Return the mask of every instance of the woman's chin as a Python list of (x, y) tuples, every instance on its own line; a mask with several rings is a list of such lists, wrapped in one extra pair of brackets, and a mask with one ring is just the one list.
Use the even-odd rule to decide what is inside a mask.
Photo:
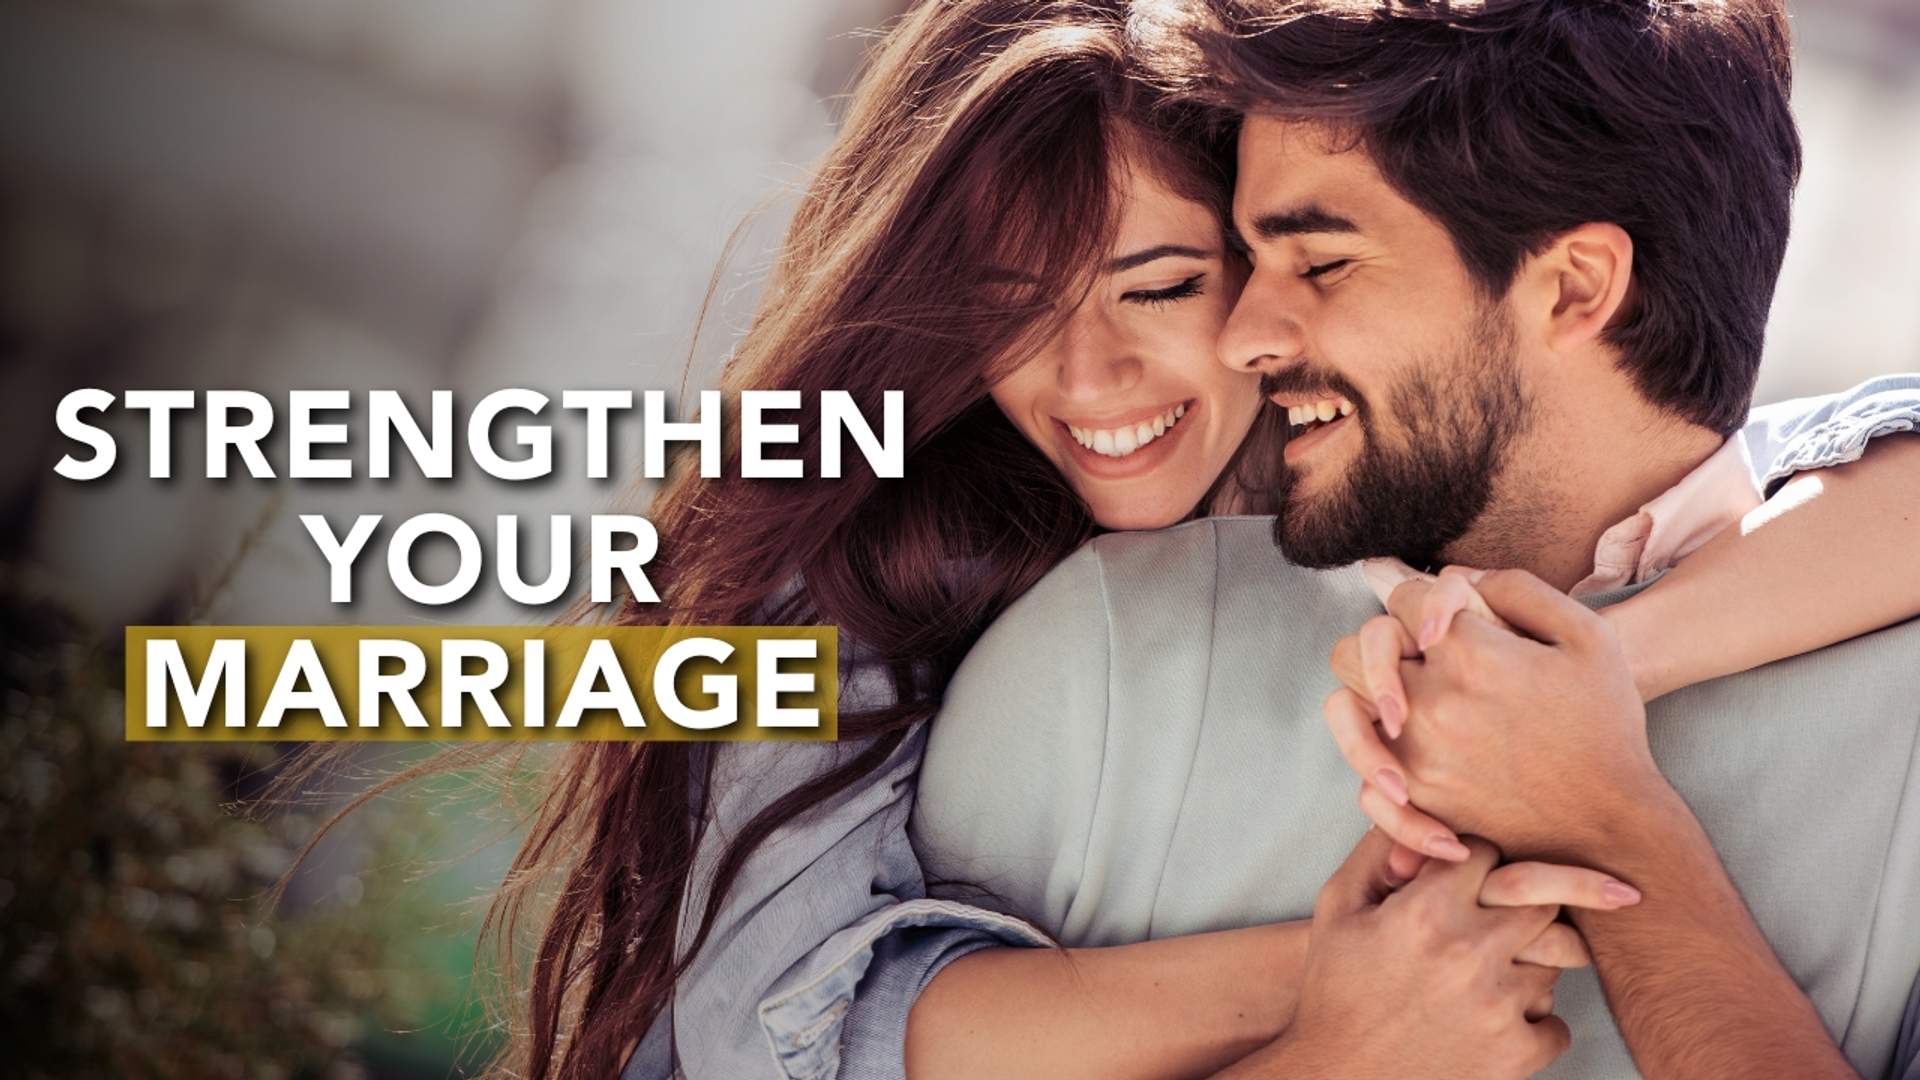
[(1108, 505), (1090, 504), (1092, 515), (1097, 525), (1104, 529), (1114, 531), (1142, 531), (1166, 528), (1184, 521), (1192, 511), (1191, 504), (1184, 511), (1168, 507), (1133, 505)]
[(1221, 467), (1199, 452), (1207, 446), (1202, 428), (1199, 441), (1169, 437), (1122, 459), (1095, 458), (1093, 452), (1073, 445), (1069, 459), (1055, 461), (1100, 528), (1117, 531), (1141, 531), (1165, 528), (1186, 521), (1208, 493)]

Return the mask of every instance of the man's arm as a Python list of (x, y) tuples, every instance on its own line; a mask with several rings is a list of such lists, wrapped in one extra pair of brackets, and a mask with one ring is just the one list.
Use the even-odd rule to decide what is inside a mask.
[(1651, 1078), (1773, 1075), (1803, 1078), (1856, 1077), (1812, 1006), (1777, 959), (1722, 866), (1710, 840), (1680, 796), (1662, 780), (1637, 792), (1622, 790), (1612, 807), (1596, 808), (1594, 831), (1565, 845), (1549, 845), (1538, 854), (1600, 868), (1641, 888), (1642, 903), (1614, 912), (1573, 911), (1573, 921), (1586, 938), (1612, 1013), (1642, 1073)]

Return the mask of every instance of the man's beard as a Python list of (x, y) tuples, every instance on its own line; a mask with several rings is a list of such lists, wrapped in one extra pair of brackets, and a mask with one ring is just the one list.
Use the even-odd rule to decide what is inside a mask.
[[(1487, 509), (1513, 442), (1528, 426), (1534, 414), (1515, 365), (1513, 332), (1505, 313), (1488, 305), (1454, 349), (1418, 359), (1389, 397), (1395, 426), (1390, 440), (1374, 429), (1375, 411), (1349, 392), (1362, 438), (1362, 449), (1342, 480), (1311, 497), (1301, 495), (1296, 470), (1283, 467), (1277, 482), (1275, 541), (1291, 561), (1307, 567), (1333, 568), (1371, 557), (1396, 556), (1420, 568), (1432, 568), (1449, 545), (1462, 538)], [(1310, 368), (1285, 371), (1268, 380), (1272, 389), (1351, 388), (1342, 378), (1315, 375)]]

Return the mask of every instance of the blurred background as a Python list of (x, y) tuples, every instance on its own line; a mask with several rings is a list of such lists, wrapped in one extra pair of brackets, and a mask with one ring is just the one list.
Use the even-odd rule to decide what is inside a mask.
[[(545, 485), (154, 482), (124, 465), (117, 480), (75, 485), (55, 478), (54, 403), (74, 387), (251, 387), (278, 399), (295, 387), (453, 388), (464, 399), (501, 386), (677, 388), (708, 383), (747, 314), (795, 190), (832, 135), (837, 108), (871, 36), (906, 4), (887, 0), (0, 0), (0, 583), (7, 633), (0, 683), (0, 937), (0, 1029), (16, 1075), (433, 1076), (485, 1053), (467, 982), (476, 909), (512, 846), (474, 829), (457, 791), (384, 803), (319, 853), (273, 920), (248, 904), (283, 868), (311, 819), (250, 823), (222, 808), (257, 791), (273, 752), (122, 744), (111, 647), (126, 623), (527, 621), (528, 612), (483, 599), (452, 612), (412, 609), (374, 575), (351, 612), (327, 603), (323, 567), (296, 513), (585, 514), (646, 493), (569, 477)], [(1795, 99), (1808, 152), (1758, 400), (1829, 391), (1920, 363), (1920, 7), (1911, 0), (1792, 1), (1798, 57)], [(695, 345), (693, 319), (737, 227), (706, 330)]]

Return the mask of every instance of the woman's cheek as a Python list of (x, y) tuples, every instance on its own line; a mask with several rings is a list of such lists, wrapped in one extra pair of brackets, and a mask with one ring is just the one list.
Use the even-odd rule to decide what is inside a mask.
[(988, 394), (1005, 417), (1019, 430), (1031, 440), (1030, 419), (1034, 397), (1028, 385), (1029, 380), (1025, 376), (1025, 368), (1009, 375), (993, 385)]
[(1210, 314), (1198, 300), (1190, 300), (1165, 311), (1139, 335), (1137, 346), (1140, 354), (1154, 358), (1162, 365), (1179, 371), (1188, 369), (1196, 350), (1207, 337), (1206, 328), (1211, 321)]
[(989, 395), (1014, 428), (1032, 445), (1050, 458), (1054, 452), (1048, 437), (1050, 433), (1045, 423), (1038, 415), (1037, 405), (1047, 377), (1043, 370), (1036, 376), (1035, 365), (1031, 364), (1004, 377), (990, 389)]
[(1205, 341), (1201, 344), (1210, 361), (1216, 349), (1218, 337), (1224, 328), (1233, 308), (1234, 297), (1224, 292), (1204, 294), (1202, 303), (1195, 305), (1193, 316), (1195, 322), (1190, 331)]

